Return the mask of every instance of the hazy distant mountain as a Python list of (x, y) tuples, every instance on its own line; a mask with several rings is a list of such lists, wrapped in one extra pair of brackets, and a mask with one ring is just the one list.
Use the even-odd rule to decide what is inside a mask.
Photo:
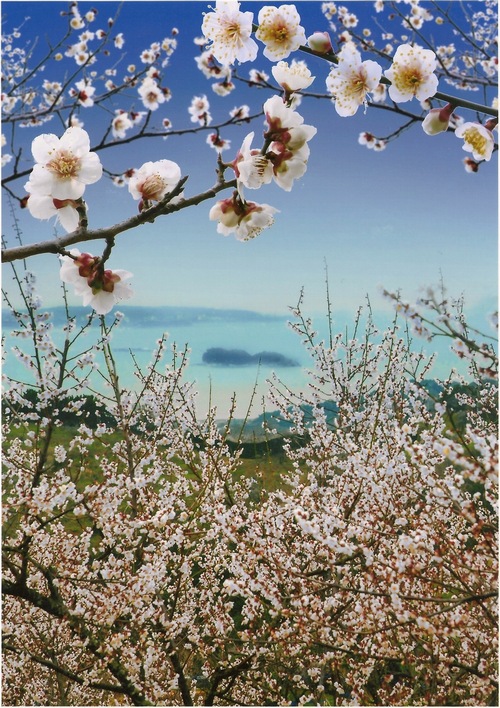
[[(180, 307), (170, 306), (160, 307), (120, 306), (116, 308), (124, 314), (123, 324), (127, 326), (140, 327), (156, 327), (161, 328), (173, 326), (187, 326), (200, 323), (212, 322), (216, 323), (245, 322), (285, 322), (288, 318), (284, 316), (260, 313), (248, 310), (210, 308), (196, 307)], [(56, 326), (63, 326), (66, 322), (66, 316), (65, 307), (46, 308), (52, 315), (51, 322)], [(71, 307), (71, 316), (76, 318), (77, 325), (85, 323), (92, 311), (84, 307)], [(3, 327), (16, 327), (16, 321), (10, 311), (2, 310), (2, 317)], [(108, 315), (108, 321), (111, 322), (112, 315)]]

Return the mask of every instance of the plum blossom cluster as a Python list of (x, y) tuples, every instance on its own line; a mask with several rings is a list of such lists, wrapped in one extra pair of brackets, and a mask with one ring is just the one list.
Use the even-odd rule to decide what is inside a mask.
[[(311, 386), (296, 396), (275, 377), (264, 433), (283, 419), (289, 427), (282, 454), (288, 465), (271, 489), (257, 473), (244, 473), (240, 451), (228, 443), (229, 424), (219, 427), (214, 409), (203, 420), (197, 415), (193, 390), (184, 380), (187, 358), (174, 348), (172, 362), (164, 364), (165, 338), (160, 338), (150, 366), (140, 372), (138, 391), (122, 389), (111, 346), (112, 330), (101, 320), (98, 348), (81, 352), (73, 321), (68, 320), (66, 348), (53, 347), (49, 356), (27, 356), (38, 373), (35, 390), (6, 377), (4, 425), (3, 699), (11, 706), (52, 702), (69, 705), (113, 705), (117, 697), (134, 705), (208, 705), (215, 697), (229, 705), (297, 704), (382, 705), (487, 705), (495, 702), (497, 658), (497, 496), (498, 490), (497, 379), (474, 374), (472, 381), (455, 375), (429, 387), (430, 360), (409, 348), (396, 323), (381, 334), (368, 317), (361, 339), (333, 330), (329, 347), (317, 340), (299, 302), (291, 325), (312, 356)], [(29, 312), (12, 311), (20, 330), (35, 322), (25, 343), (38, 329), (50, 337), (49, 321), (39, 307), (32, 278), (26, 278)], [(464, 319), (436, 300), (422, 298), (419, 306), (401, 305), (401, 313), (426, 320), (432, 311), (438, 329), (446, 318), (456, 330)], [(94, 421), (84, 416), (87, 369), (96, 355), (109, 386), (104, 395), (92, 386)], [(92, 267), (92, 256), (76, 253), (83, 275)], [(60, 435), (63, 420), (77, 421)]]
[(62, 282), (73, 285), (75, 294), (82, 297), (83, 305), (92, 307), (94, 311), (103, 316), (111, 311), (116, 302), (124, 299), (128, 299), (134, 294), (127, 281), (132, 277), (132, 273), (121, 269), (115, 270), (105, 269), (101, 259), (88, 253), (80, 253), (78, 249), (72, 249), (69, 255), (60, 256), (61, 263), (60, 276)]
[[(244, 196), (244, 188), (256, 189), (273, 181), (285, 191), (290, 191), (295, 180), (303, 176), (307, 169), (307, 164), (310, 152), (308, 142), (317, 132), (316, 127), (304, 124), (302, 116), (290, 107), (278, 96), (273, 96), (265, 102), (263, 108), (266, 119), (264, 134), (264, 147), (260, 149), (251, 147), (255, 132), (249, 133), (245, 138), (235, 158), (229, 165), (235, 172), (238, 187), (232, 198), (220, 201), (210, 210), (209, 219), (218, 220), (218, 232), (225, 235), (234, 232), (238, 240), (249, 240), (273, 223), (273, 215), (277, 210), (266, 204), (260, 205), (253, 202), (247, 202)], [(281, 61), (278, 74), (286, 87), (285, 91), (288, 96), (293, 91), (292, 86), (299, 86), (311, 80), (310, 73), (301, 67), (298, 72), (295, 66), (290, 67)]]
[[(307, 37), (300, 23), (300, 18), (294, 5), (276, 7), (266, 6), (259, 11), (255, 37), (264, 44), (264, 56), (274, 62), (280, 62), (271, 72), (285, 92), (285, 97), (308, 87), (311, 81), (304, 82), (291, 89), (279, 78), (281, 60), (304, 45), (333, 64), (326, 79), (326, 87), (338, 114), (342, 116), (353, 116), (360, 106), (367, 106), (368, 102), (384, 103), (388, 96), (395, 106), (417, 98), (422, 107), (438, 94), (438, 73), (448, 80), (456, 66), (451, 61), (446, 68), (446, 58), (455, 53), (455, 47), (438, 46), (436, 52), (408, 41), (408, 35), (402, 34), (395, 52), (396, 35), (389, 33), (382, 34), (381, 39), (387, 42), (380, 53), (392, 61), (385, 71), (379, 63), (370, 59), (363, 60), (359, 49), (372, 50), (377, 48), (370, 29), (358, 30), (358, 16), (333, 2), (324, 2), (321, 7), (332, 31), (338, 31), (333, 21), (337, 19), (344, 29), (337, 37), (341, 50), (335, 55), (329, 33), (318, 31)], [(202, 28), (209, 45), (199, 62), (200, 67), (208, 78), (214, 78), (218, 72), (224, 75), (224, 83), (231, 86), (230, 65), (236, 62), (254, 61), (258, 51), (258, 46), (252, 36), (253, 13), (239, 11), (239, 3), (219, 2), (213, 11), (204, 16)], [(461, 130), (456, 132), (457, 137), (464, 137), (464, 150), (473, 153), (473, 158), (466, 158), (464, 164), (489, 160), (495, 144), (492, 132), (497, 123), (492, 120), (491, 125), (471, 124), (466, 134)], [(491, 62), (484, 60), (484, 54), (490, 51), (495, 42), (491, 33), (493, 9), (489, 8), (487, 12), (474, 15), (473, 22), (484, 29), (483, 54), (482, 62), (470, 60), (468, 69), (480, 67), (489, 77), (495, 73), (494, 64), (496, 57), (492, 57)], [(427, 9), (416, 2), (411, 4), (411, 12), (397, 11), (404, 29), (418, 30), (427, 22), (435, 20), (438, 25), (446, 21), (440, 14), (437, 18)], [(453, 113), (453, 106), (448, 105), (443, 108), (432, 108), (423, 121), (423, 129), (429, 136), (448, 130), (451, 120), (459, 120)], [(253, 70), (250, 82), (268, 84), (269, 76)], [(368, 147), (385, 147), (389, 139), (382, 138), (375, 143), (367, 142)], [(377, 13), (385, 10), (384, 3), (375, 3)], [(474, 82), (476, 75), (472, 70), (470, 80)], [(297, 67), (304, 62), (294, 62)]]

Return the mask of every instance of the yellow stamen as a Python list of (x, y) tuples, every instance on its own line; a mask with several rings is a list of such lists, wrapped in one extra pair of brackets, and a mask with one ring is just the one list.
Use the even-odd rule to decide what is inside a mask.
[(471, 145), (474, 151), (482, 156), (485, 152), (485, 148), (488, 140), (475, 129), (469, 129), (464, 132), (464, 140)]
[(47, 168), (53, 173), (57, 175), (60, 180), (67, 180), (77, 176), (80, 166), (80, 159), (70, 152), (64, 151), (60, 151), (54, 159), (47, 163)]

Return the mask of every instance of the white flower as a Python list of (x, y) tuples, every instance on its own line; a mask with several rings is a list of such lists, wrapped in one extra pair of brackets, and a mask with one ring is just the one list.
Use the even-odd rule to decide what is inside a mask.
[(300, 17), (294, 5), (283, 5), (278, 8), (270, 6), (265, 6), (259, 11), (258, 20), (259, 26), (255, 36), (265, 44), (264, 55), (272, 61), (278, 61), (287, 58), (291, 52), (296, 51), (300, 45), (305, 45), (306, 39), (304, 28), (300, 26)]
[(235, 120), (244, 120), (248, 119), (250, 114), (250, 110), (248, 105), (244, 104), (245, 105), (238, 106), (231, 110), (228, 114)]
[(494, 147), (494, 137), (491, 131), (481, 124), (473, 122), (465, 122), (455, 130), (455, 135), (459, 138), (464, 138), (463, 150), (472, 153), (474, 160), (481, 160), (490, 161)]
[(249, 80), (253, 83), (260, 84), (268, 82), (269, 78), (268, 74), (263, 71), (257, 70), (252, 68), (249, 72)]
[(115, 111), (116, 114), (111, 123), (113, 137), (123, 139), (126, 135), (126, 131), (133, 127), (134, 124), (126, 112), (119, 109)]
[(54, 458), (58, 463), (62, 463), (65, 461), (67, 456), (66, 451), (63, 445), (56, 445), (54, 448)]
[(225, 79), (224, 81), (216, 83), (212, 85), (212, 89), (217, 95), (222, 96), (226, 96), (230, 94), (235, 88), (235, 86), (233, 82)]
[(437, 65), (436, 55), (433, 51), (424, 49), (417, 45), (402, 44), (398, 48), (394, 56), (392, 67), (384, 72), (385, 76), (392, 82), (388, 90), (390, 98), (397, 103), (409, 101), (414, 97), (421, 101), (433, 96), (437, 92), (438, 80), (434, 72)]
[(228, 66), (221, 66), (215, 62), (215, 58), (210, 50), (206, 50), (200, 55), (195, 57), (195, 61), (199, 70), (203, 73), (205, 77), (209, 79), (216, 78), (231, 78), (232, 69)]
[(234, 170), (237, 178), (238, 182), (251, 189), (256, 189), (272, 181), (273, 177), (273, 163), (257, 149), (251, 149), (251, 143), (254, 136), (254, 132), (250, 132), (245, 138), (232, 164)]
[(222, 138), (219, 133), (213, 133), (208, 135), (206, 141), (209, 146), (213, 148), (220, 153), (221, 152), (230, 148), (231, 141), (226, 139)]
[(241, 241), (246, 241), (255, 238), (261, 231), (274, 223), (274, 215), (278, 210), (266, 204), (259, 204), (245, 201), (236, 191), (231, 198), (219, 201), (212, 207), (209, 213), (210, 220), (218, 220), (217, 232), (225, 236), (234, 233), (236, 238)]
[(372, 90), (371, 97), (371, 101), (375, 103), (384, 103), (386, 98), (387, 88), (384, 84), (380, 83)]
[(296, 151), (300, 149), (316, 134), (317, 130), (314, 126), (307, 125), (303, 123), (303, 118), (299, 113), (285, 105), (279, 96), (273, 96), (264, 103), (263, 107), (268, 126), (268, 130), (265, 134), (266, 138), (279, 142), (285, 145), (289, 151)]
[(74, 127), (83, 128), (85, 123), (81, 120), (80, 120), (78, 116), (74, 114), (73, 114), (68, 117), (66, 124), (69, 127)]
[(209, 112), (209, 102), (205, 94), (202, 96), (195, 96), (192, 101), (188, 111), (191, 116), (191, 122), (197, 122), (203, 125), (209, 125), (211, 121), (211, 116)]
[[(172, 191), (181, 179), (181, 171), (179, 166), (175, 162), (165, 159), (154, 162), (146, 162), (131, 176), (128, 185), (128, 189), (134, 199), (139, 199), (143, 202), (159, 201)], [(180, 195), (177, 199), (181, 199)]]
[[(72, 200), (59, 200), (55, 199), (50, 195), (42, 195), (34, 193), (29, 196), (27, 202), (27, 206), (30, 213), (34, 218), (45, 220), (49, 219), (55, 216), (67, 232), (73, 232), (78, 228), (80, 218), (76, 207), (76, 203)], [(29, 187), (29, 181), (25, 186)]]
[(140, 96), (144, 106), (148, 109), (153, 111), (158, 109), (159, 105), (166, 100), (163, 92), (154, 79), (147, 77), (142, 83), (138, 90)]
[(75, 294), (83, 298), (83, 306), (90, 305), (97, 313), (103, 315), (108, 313), (117, 301), (130, 298), (133, 294), (129, 284), (124, 282), (132, 277), (132, 273), (124, 270), (104, 270), (100, 264), (100, 259), (86, 253), (81, 254), (76, 248), (69, 251), (73, 257), (67, 256), (60, 256), (61, 263), (60, 276), (62, 281), (74, 286)]
[(243, 12), (239, 11), (240, 3), (233, 0), (217, 0), (215, 11), (204, 14), (202, 30), (207, 40), (212, 42), (209, 46), (209, 50), (218, 62), (226, 66), (237, 61), (241, 62), (252, 61), (256, 58), (258, 50), (257, 44), (251, 37), (253, 16), (253, 12)]
[(83, 195), (86, 185), (94, 183), (102, 177), (102, 166), (96, 153), (90, 152), (90, 143), (88, 133), (79, 127), (69, 127), (60, 139), (54, 134), (43, 134), (35, 138), (32, 143), (32, 153), (36, 163), (31, 173), (29, 181), (25, 187), (30, 194), (50, 195), (54, 198), (62, 200), (71, 199), (79, 199)]
[(290, 67), (286, 61), (280, 61), (272, 67), (272, 73), (276, 81), (285, 91), (288, 94), (307, 88), (311, 85), (315, 78), (311, 73), (304, 61), (292, 60)]
[(274, 179), (279, 186), (287, 191), (291, 189), (294, 180), (300, 177), (305, 173), (307, 166), (307, 160), (310, 152), (307, 143), (318, 131), (315, 127), (303, 124), (302, 116), (284, 104), (280, 97), (274, 95), (264, 103), (264, 110), (269, 128), (265, 133), (265, 137), (272, 142), (266, 154), (266, 158), (272, 163)]
[(93, 96), (96, 89), (89, 83), (84, 79), (80, 81), (76, 82), (75, 87), (69, 90), (69, 94), (73, 97), (77, 99), (80, 104), (84, 107), (92, 107), (94, 104)]
[(338, 65), (332, 68), (326, 80), (327, 89), (331, 93), (337, 113), (342, 116), (353, 116), (360, 106), (366, 103), (368, 93), (374, 90), (379, 84), (382, 72), (382, 68), (375, 62), (371, 60), (361, 61), (361, 56), (352, 43), (345, 44), (338, 56)]

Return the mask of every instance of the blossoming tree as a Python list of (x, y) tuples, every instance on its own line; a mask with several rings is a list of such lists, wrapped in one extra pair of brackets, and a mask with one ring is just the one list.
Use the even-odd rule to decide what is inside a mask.
[[(495, 73), (496, 4), (487, 1), (457, 22), (440, 4), (375, 2), (375, 11), (400, 17), (404, 33), (379, 46), (347, 7), (322, 3), (327, 30), (303, 27), (296, 5), (263, 6), (256, 15), (230, 0), (200, 15), (202, 35), (197, 63), (220, 96), (234, 91), (238, 80), (270, 92), (256, 117), (239, 106), (224, 125), (212, 126), (206, 142), (216, 150), (217, 182), (191, 197), (182, 167), (169, 159), (155, 160), (116, 175), (100, 162), (105, 149), (126, 149), (127, 142), (208, 129), (212, 121), (207, 96), (195, 96), (188, 111), (195, 128), (174, 130), (166, 118), (152, 130), (156, 113), (171, 97), (162, 84), (162, 70), (176, 46), (176, 33), (141, 53), (142, 71), (130, 64), (121, 84), (111, 72), (99, 94), (92, 68), (112, 45), (120, 51), (126, 39), (110, 19), (106, 30), (91, 30), (98, 11), (81, 13), (76, 2), (69, 5), (67, 36), (51, 45), (47, 58), (61, 59), (63, 46), (77, 69), (64, 83), (42, 79), (18, 46), (19, 30), (5, 36), (3, 108), (9, 172), (2, 181), (7, 195), (40, 221), (55, 218), (66, 234), (26, 244), (4, 243), (3, 260), (11, 264), (23, 307), (16, 307), (11, 292), (3, 294), (17, 322), (16, 335), (29, 346), (15, 351), (27, 370), (27, 382), (7, 378), (4, 396), (3, 700), (6, 705), (255, 705), (259, 704), (392, 705), (495, 705), (498, 701), (496, 670), (496, 430), (497, 358), (493, 340), (468, 326), (460, 303), (430, 291), (413, 307), (397, 294), (385, 293), (396, 309), (394, 325), (380, 336), (370, 318), (362, 335), (357, 321), (353, 338), (331, 332), (329, 342), (318, 342), (300, 302), (293, 312), (294, 326), (315, 362), (307, 393), (294, 394), (277, 379), (270, 383), (270, 401), (293, 428), (284, 448), (289, 465), (276, 491), (258, 477), (239, 474), (242, 450), (229, 444), (230, 422), (221, 429), (213, 409), (200, 421), (192, 387), (184, 378), (187, 354), (174, 349), (171, 363), (164, 364), (165, 340), (161, 337), (149, 368), (138, 371), (138, 389), (123, 388), (110, 339), (122, 316), (106, 317), (119, 301), (132, 298), (129, 270), (108, 268), (122, 233), (204, 202), (218, 232), (246, 242), (272, 226), (277, 209), (246, 196), (273, 183), (288, 193), (305, 174), (317, 130), (297, 110), (315, 80), (305, 62), (310, 54), (325, 62), (323, 98), (346, 120), (360, 109), (387, 109), (402, 119), (401, 127), (386, 137), (363, 133), (359, 142), (381, 150), (411, 124), (423, 126), (422, 140), (453, 131), (467, 153), (465, 168), (476, 172), (495, 152), (496, 105), (465, 100), (462, 90), (492, 87)], [(33, 276), (21, 265), (42, 252), (60, 258), (60, 277), (99, 317), (99, 342), (87, 347), (82, 336), (95, 318), (78, 328), (68, 305), (62, 345), (54, 340), (49, 314), (43, 311)], [(127, 186), (138, 212), (111, 226), (91, 228), (84, 190), (106, 176)], [(411, 347), (411, 335), (449, 338), (457, 357), (469, 363), (467, 377), (455, 373), (429, 390), (430, 361)], [(146, 110), (114, 109), (100, 141), (93, 143), (78, 113), (122, 96), (134, 89)], [(22, 171), (16, 126), (36, 127), (54, 116), (64, 119), (62, 132), (37, 134), (32, 141), (33, 168)], [(225, 124), (240, 126), (264, 116), (264, 131), (247, 131), (231, 160), (223, 160)], [(466, 51), (460, 57), (447, 46), (434, 46), (425, 27), (449, 22)], [(241, 65), (255, 60), (260, 48), (273, 65), (272, 79), (252, 69), (248, 79), (240, 76)], [(107, 387), (104, 395), (94, 385), (97, 357)], [(83, 250), (91, 240), (103, 244), (99, 257)], [(64, 421), (70, 415), (79, 421), (65, 438)], [(441, 79), (455, 89), (453, 96), (439, 90)], [(92, 395), (94, 419), (84, 411)]]

